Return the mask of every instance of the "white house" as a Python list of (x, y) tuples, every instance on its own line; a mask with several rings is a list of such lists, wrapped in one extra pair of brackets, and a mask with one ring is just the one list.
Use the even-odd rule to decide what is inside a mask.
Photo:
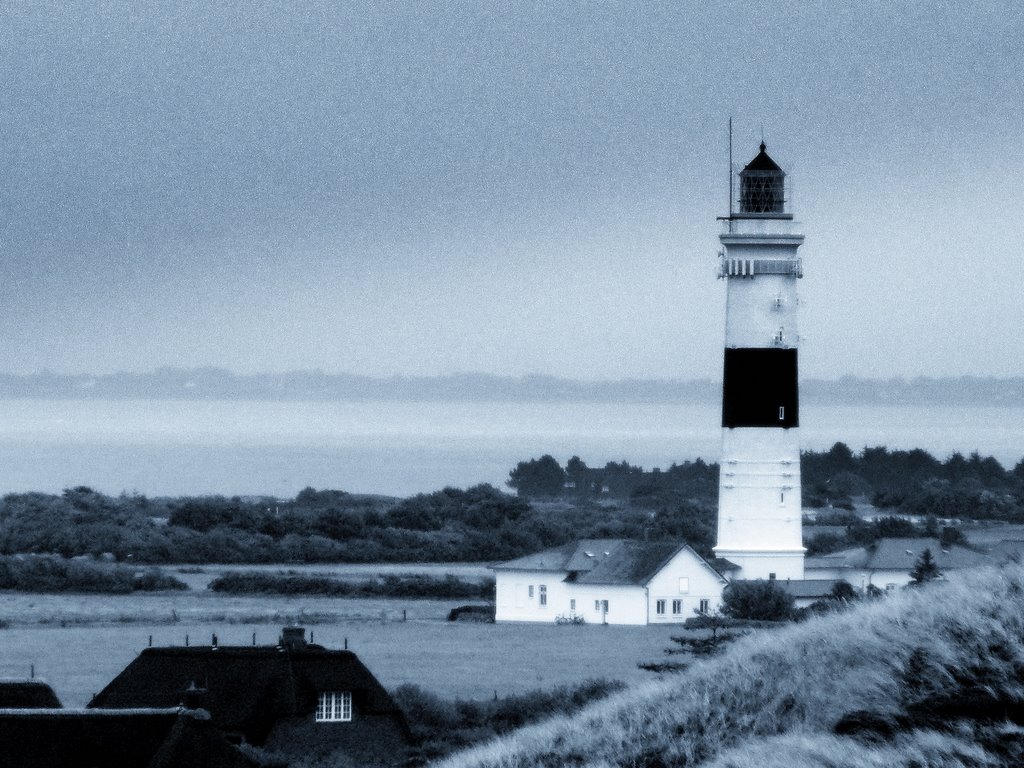
[(882, 590), (894, 590), (905, 586), (911, 582), (910, 574), (925, 549), (929, 549), (939, 570), (942, 574), (997, 564), (997, 558), (957, 545), (944, 546), (937, 538), (889, 538), (880, 540), (871, 546), (852, 549), (805, 559), (805, 578), (811, 580), (833, 579), (848, 581), (857, 591), (863, 591), (870, 585)]
[(631, 624), (681, 623), (699, 611), (715, 610), (720, 604), (722, 591), (728, 580), (686, 544), (591, 538), (492, 566), (496, 581), (496, 621), (554, 622), (558, 618), (581, 618), (588, 623)]

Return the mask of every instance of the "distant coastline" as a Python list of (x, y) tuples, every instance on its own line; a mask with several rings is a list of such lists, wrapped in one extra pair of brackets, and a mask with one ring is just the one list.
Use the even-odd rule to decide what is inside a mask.
[[(431, 377), (398, 376), (381, 377), (315, 372), (240, 374), (217, 368), (163, 368), (147, 373), (120, 373), (97, 375), (43, 372), (30, 374), (0, 374), (0, 399), (152, 399), (306, 401), (550, 402), (639, 403), (663, 404), (713, 402), (719, 399), (721, 383), (713, 380), (636, 379), (585, 381), (542, 375), (510, 377), (481, 374), (459, 374)], [(801, 399), (807, 403), (843, 405), (901, 405), (1018, 406), (1024, 403), (1024, 377), (966, 377), (873, 379), (845, 376), (835, 380), (807, 379), (801, 382)]]

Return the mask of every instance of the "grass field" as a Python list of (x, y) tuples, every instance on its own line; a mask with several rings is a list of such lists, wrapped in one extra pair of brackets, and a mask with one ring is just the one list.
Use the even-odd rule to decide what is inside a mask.
[(254, 632), (258, 644), (276, 643), (281, 625), (296, 622), (306, 625), (317, 643), (340, 649), (347, 643), (389, 689), (410, 682), (446, 698), (487, 698), (597, 678), (628, 681), (653, 679), (653, 674), (637, 669), (637, 662), (661, 658), (678, 627), (631, 627), (453, 623), (444, 621), (450, 609), (464, 601), (223, 596), (203, 590), (186, 592), (121, 595), (53, 595), (0, 593), (0, 619), (9, 625), (0, 631), (0, 678), (26, 678), (32, 671), (52, 684), (65, 706), (82, 706), (153, 640), (154, 645), (185, 645), (209, 644), (215, 632), (221, 645), (251, 645)]
[(443, 620), (450, 609), (461, 602), (456, 600), (396, 600), (384, 598), (347, 599), (311, 596), (236, 596), (203, 591), (140, 593), (127, 595), (0, 593), (0, 621), (12, 628), (40, 626), (70, 627), (103, 624), (129, 624), (155, 627), (180, 624), (275, 624), (294, 622), (311, 625), (344, 621), (397, 620), (404, 616), (410, 620)]

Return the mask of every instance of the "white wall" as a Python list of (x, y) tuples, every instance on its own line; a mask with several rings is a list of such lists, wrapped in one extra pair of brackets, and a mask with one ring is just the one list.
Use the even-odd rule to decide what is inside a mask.
[[(496, 621), (530, 621), (553, 622), (558, 614), (569, 614), (569, 600), (563, 572), (513, 571), (497, 570), (495, 574), (496, 586)], [(546, 604), (542, 604), (541, 599), (542, 592), (541, 587), (546, 587)], [(534, 594), (530, 595), (530, 586)]]
[[(587, 585), (573, 584), (571, 592), (577, 600), (578, 612), (588, 624), (643, 625), (647, 623), (647, 607), (644, 588), (639, 586), (613, 585)], [(608, 600), (608, 611), (606, 615), (594, 603)]]
[[(688, 618), (694, 617), (702, 599), (709, 600), (709, 607), (712, 611), (721, 605), (721, 596), (724, 585), (720, 577), (713, 573), (688, 549), (683, 549), (648, 583), (648, 599), (650, 623), (682, 623)], [(657, 615), (657, 600), (666, 600), (665, 615)], [(674, 600), (682, 600), (681, 611), (673, 615), (672, 604)], [(685, 580), (684, 584), (679, 583), (681, 579)]]

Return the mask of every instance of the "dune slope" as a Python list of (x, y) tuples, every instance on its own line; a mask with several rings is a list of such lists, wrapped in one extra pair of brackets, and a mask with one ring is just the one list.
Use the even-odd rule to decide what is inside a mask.
[(536, 766), (714, 766), (718, 768), (827, 766), (978, 766), (1024, 764), (1024, 606), (1024, 570), (1018, 565), (978, 572), (949, 583), (938, 583), (858, 606), (849, 611), (745, 638), (721, 656), (668, 679), (640, 686), (603, 701), (571, 717), (557, 718), (451, 757), (441, 764), (449, 768), (532, 768)]

